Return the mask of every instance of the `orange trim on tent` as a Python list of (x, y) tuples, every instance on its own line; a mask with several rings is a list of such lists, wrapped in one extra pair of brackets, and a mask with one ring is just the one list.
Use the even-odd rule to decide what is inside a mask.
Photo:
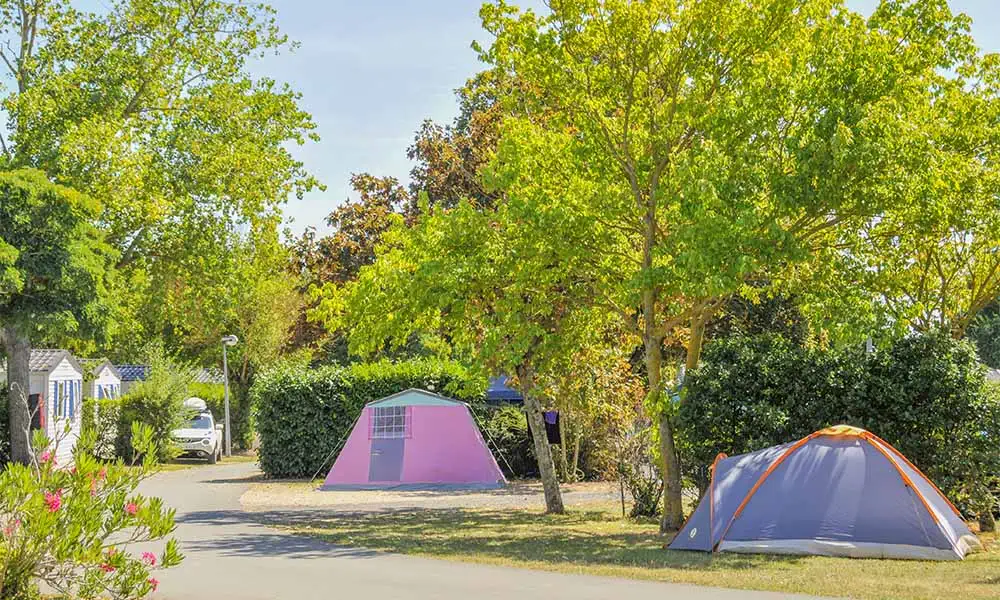
[(774, 470), (790, 455), (810, 441), (825, 434), (821, 432), (815, 432), (795, 443), (772, 463), (758, 479), (736, 510), (723, 532), (718, 543), (713, 546), (713, 551), (723, 539), (734, 522), (744, 509), (750, 499)]
[(857, 427), (843, 424), (829, 427), (818, 431), (813, 434), (819, 436), (840, 437), (863, 437), (870, 432)]
[(876, 435), (868, 432), (869, 436), (883, 445), (906, 464), (910, 468), (915, 472), (939, 494), (959, 518), (964, 520), (961, 514), (958, 510), (946, 495), (918, 468), (904, 455), (887, 442)]
[(885, 448), (883, 448), (881, 443), (875, 441), (882, 442), (870, 433), (861, 437), (866, 441), (883, 455), (897, 471), (901, 477), (905, 485), (910, 488), (920, 501), (939, 527), (941, 527), (941, 523), (935, 512), (927, 500), (914, 485), (910, 477), (901, 469), (897, 463)]
[(811, 441), (819, 437), (856, 437), (867, 442), (887, 458), (900, 475), (904, 483), (914, 492), (938, 526), (942, 526), (935, 512), (927, 500), (914, 485), (912, 481), (900, 467), (894, 458), (887, 453), (886, 448), (922, 477), (948, 504), (961, 519), (961, 515), (947, 497), (915, 466), (908, 459), (892, 446), (877, 436), (866, 430), (857, 427), (846, 425), (836, 425), (813, 433), (795, 443), (772, 463), (758, 479), (738, 507), (720, 537), (719, 542), (713, 546), (713, 552), (722, 541), (735, 521), (743, 511), (751, 498), (778, 466), (782, 463), (794, 452)]
[(709, 517), (710, 519), (709, 524), (710, 544), (712, 544), (714, 539), (714, 487), (716, 476), (716, 467), (719, 462), (727, 457), (727, 454), (723, 453), (719, 453), (715, 458), (710, 468), (711, 478), (709, 488)]
[[(728, 457), (728, 455), (724, 453), (719, 453), (713, 461), (712, 465), (710, 466), (711, 476), (709, 488), (710, 500), (710, 520), (712, 516), (713, 502), (711, 502), (712, 494), (714, 488), (715, 474), (715, 466), (720, 460)], [(692, 512), (684, 521), (678, 532), (678, 534), (685, 529), (697, 510), (697, 505)], [(711, 519), (710, 521), (710, 536), (711, 534)]]

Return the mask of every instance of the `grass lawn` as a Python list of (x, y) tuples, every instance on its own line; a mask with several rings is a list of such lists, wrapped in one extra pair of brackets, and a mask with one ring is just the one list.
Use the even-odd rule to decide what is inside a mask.
[(934, 599), (959, 596), (963, 600), (1000, 597), (1000, 547), (995, 537), (986, 539), (990, 551), (969, 556), (965, 561), (931, 562), (724, 554), (715, 555), (664, 550), (655, 523), (622, 520), (609, 505), (552, 516), (525, 510), (427, 510), (317, 517), (308, 523), (288, 523), (291, 530), (339, 544), (407, 554), (498, 565), (748, 589), (768, 590), (865, 599)]

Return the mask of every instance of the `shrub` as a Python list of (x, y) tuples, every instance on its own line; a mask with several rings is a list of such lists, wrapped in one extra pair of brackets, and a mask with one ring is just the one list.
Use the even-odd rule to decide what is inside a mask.
[(349, 433), (364, 405), (374, 400), (411, 388), (428, 389), (469, 403), (481, 403), (485, 392), (485, 381), (470, 376), (457, 364), (427, 360), (398, 363), (385, 362), (353, 365), (349, 367), (323, 367), (315, 369), (292, 365), (283, 365), (262, 374), (251, 387), (251, 399), (260, 440), (259, 457), (261, 468), (270, 477), (307, 477), (330, 465), (331, 454)]
[(844, 423), (868, 429), (897, 448), (939, 485), (950, 499), (972, 515), (993, 502), (988, 489), (1000, 469), (1000, 454), (995, 450), (1000, 436), (1000, 402), (985, 382), (983, 369), (970, 342), (953, 340), (942, 332), (899, 339), (890, 347), (870, 355), (854, 350), (826, 352), (795, 346), (778, 337), (720, 339), (707, 346), (703, 365), (689, 375), (685, 387), (685, 399), (679, 412), (678, 443), (687, 477), (702, 489), (707, 485), (707, 467), (719, 451), (734, 455), (800, 438), (823, 427)]
[(619, 479), (633, 501), (630, 517), (651, 517), (659, 514), (660, 501), (664, 487), (659, 468), (654, 459), (655, 451), (653, 441), (653, 430), (647, 422), (638, 426), (632, 431), (622, 432), (617, 442), (618, 465), (617, 467)]
[(538, 477), (537, 461), (534, 456), (533, 444), (525, 413), (520, 407), (511, 406), (492, 407), (481, 405), (475, 409), (478, 422), (483, 430), (484, 436), (506, 476), (514, 478)]
[(191, 367), (172, 360), (161, 351), (154, 348), (151, 352), (149, 361), (150, 368), (145, 380), (137, 384), (122, 398), (121, 419), (119, 430), (122, 434), (119, 438), (118, 445), (119, 456), (126, 457), (131, 455), (134, 449), (130, 440), (130, 434), (133, 423), (141, 423), (151, 427), (156, 438), (162, 442), (158, 446), (159, 460), (168, 460), (176, 456), (178, 451), (172, 440), (172, 431), (183, 426), (188, 415), (183, 405), (184, 401), (189, 397), (188, 390), (195, 374)]
[(132, 544), (145, 544), (162, 539), (174, 529), (173, 514), (156, 498), (145, 498), (135, 492), (140, 482), (154, 472), (156, 452), (152, 430), (137, 425), (131, 435), (137, 450), (147, 457), (143, 463), (127, 467), (120, 461), (107, 465), (91, 457), (93, 434), (82, 435), (74, 452), (74, 469), (59, 468), (54, 462), (55, 450), (40, 432), (36, 432), (33, 445), (37, 459), (32, 465), (11, 464), (0, 476), (0, 599), (40, 598), (39, 582), (62, 597), (125, 599), (143, 598), (155, 590), (158, 584), (151, 572), (178, 564), (181, 559), (174, 540), (169, 540), (159, 556), (147, 551), (140, 556), (132, 551)]
[(118, 455), (119, 428), (121, 423), (122, 407), (122, 401), (119, 397), (112, 399), (88, 399), (84, 401), (81, 414), (81, 431), (91, 433), (94, 438), (92, 450), (92, 455), (96, 458), (107, 461), (114, 460)]
[(318, 469), (347, 431), (360, 408), (348, 404), (349, 381), (341, 368), (327, 367), (313, 370), (299, 369), (279, 369), (259, 378), (251, 391), (261, 444), (258, 453), (261, 469), (270, 477), (309, 477)]

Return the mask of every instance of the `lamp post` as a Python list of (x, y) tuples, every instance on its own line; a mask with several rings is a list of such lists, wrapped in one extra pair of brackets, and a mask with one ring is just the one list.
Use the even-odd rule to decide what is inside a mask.
[(228, 376), (227, 347), (234, 346), (238, 343), (238, 338), (234, 335), (228, 335), (221, 338), (223, 353), (224, 388), (225, 449), (225, 453), (227, 457), (231, 457), (230, 409)]

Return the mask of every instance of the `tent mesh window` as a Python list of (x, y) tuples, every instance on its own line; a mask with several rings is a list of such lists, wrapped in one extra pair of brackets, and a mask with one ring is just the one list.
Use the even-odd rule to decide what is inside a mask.
[(394, 439), (411, 438), (410, 424), (411, 420), (409, 407), (401, 406), (392, 406), (388, 407), (372, 407), (373, 414), (370, 420), (369, 439)]

